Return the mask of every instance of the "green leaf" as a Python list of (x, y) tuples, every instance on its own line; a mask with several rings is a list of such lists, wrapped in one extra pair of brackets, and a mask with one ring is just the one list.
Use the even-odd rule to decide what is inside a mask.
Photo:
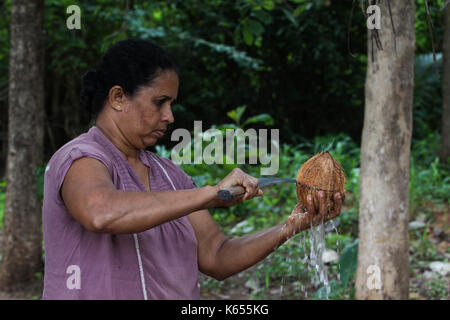
[(186, 108), (182, 105), (180, 104), (176, 104), (172, 106), (172, 112), (175, 114), (183, 114), (181, 113), (186, 112)]
[(270, 11), (274, 9), (275, 5), (273, 1), (271, 0), (264, 0), (262, 4), (262, 7), (267, 10)]
[(242, 116), (246, 109), (246, 105), (244, 105), (236, 108), (237, 115), (237, 119), (238, 121), (236, 122), (240, 123), (240, 120)]
[(38, 168), (35, 171), (37, 182), (37, 189), (38, 197), (42, 200), (43, 200), (44, 192), (44, 185), (45, 171), (46, 165), (43, 166)]
[(238, 25), (233, 33), (233, 41), (235, 46), (237, 46), (240, 42), (241, 36), (240, 38), (241, 33), (244, 33), (242, 32), (241, 31), (241, 27), (242, 26)]
[(273, 19), (270, 14), (263, 10), (256, 10), (258, 11), (253, 11), (251, 14), (251, 16), (257, 19), (262, 23), (266, 25), (267, 25), (273, 22)]
[(227, 116), (236, 122), (237, 122), (237, 115), (235, 110), (230, 110), (232, 111), (227, 112)]
[[(333, 280), (329, 282), (330, 290), (330, 292), (328, 296), (328, 299), (339, 299), (342, 292), (342, 288), (339, 282)], [(324, 300), (327, 298), (326, 291), (326, 287), (322, 286), (313, 294), (312, 298), (315, 299)]]
[(246, 107), (246, 105), (244, 105), (239, 107), (238, 107), (235, 109), (228, 112), (227, 115), (239, 125), (240, 124), (240, 120), (242, 116), (242, 115), (245, 111)]
[(249, 27), (253, 35), (258, 36), (262, 35), (264, 31), (264, 26), (259, 22), (255, 20), (251, 19), (249, 19), (248, 22)]
[(161, 20), (162, 16), (162, 12), (159, 10), (157, 10), (153, 12), (153, 18), (158, 21), (159, 20)]
[(244, 122), (242, 126), (244, 127), (245, 126), (252, 123), (263, 123), (266, 125), (273, 125), (274, 121), (272, 117), (268, 114), (260, 114), (249, 118)]
[(237, 128), (236, 124), (220, 124), (222, 125), (217, 125), (216, 128), (222, 131), (225, 131), (227, 129), (237, 129)]
[(293, 18), (296, 18), (302, 14), (305, 10), (309, 4), (310, 3), (306, 3), (299, 5), (293, 12), (292, 14)]
[(250, 46), (253, 44), (253, 35), (250, 27), (248, 22), (247, 21), (243, 23), (242, 33), (245, 43)]
[(340, 272), (340, 278), (345, 290), (346, 290), (349, 282), (351, 278), (356, 270), (357, 265), (358, 247), (358, 238), (354, 242), (346, 246), (343, 250), (339, 258)]
[(292, 22), (295, 27), (298, 27), (298, 23), (295, 18), (290, 11), (286, 10), (287, 9), (282, 9), (282, 10), (288, 19), (289, 20)]

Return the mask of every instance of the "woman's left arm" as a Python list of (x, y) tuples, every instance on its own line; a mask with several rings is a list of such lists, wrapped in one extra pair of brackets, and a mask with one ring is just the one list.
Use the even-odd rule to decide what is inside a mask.
[(308, 199), (307, 208), (296, 207), (291, 215), (285, 223), (245, 236), (230, 239), (222, 232), (210, 214), (208, 210), (202, 210), (191, 213), (188, 217), (194, 229), (198, 242), (198, 261), (200, 271), (218, 280), (222, 280), (248, 268), (260, 261), (280, 246), (291, 237), (297, 233), (321, 222), (322, 218), (325, 221), (332, 219), (340, 214), (341, 206), (345, 195), (335, 194), (334, 198), (335, 204), (335, 210), (327, 215), (325, 197), (321, 191), (318, 196), (319, 208), (314, 208), (312, 199)]

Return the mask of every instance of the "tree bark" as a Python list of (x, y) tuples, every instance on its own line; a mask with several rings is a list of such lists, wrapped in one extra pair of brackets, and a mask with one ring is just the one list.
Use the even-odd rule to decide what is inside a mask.
[[(415, 35), (414, 31), (415, 15), (415, 6), (413, 0), (390, 0), (396, 35), (392, 31), (391, 22), (386, 0), (380, 3), (381, 13), (381, 28), (379, 32), (383, 50), (375, 49), (374, 62), (371, 57), (372, 43), (369, 29), (368, 50), (368, 66), (366, 78), (365, 107), (364, 123), (362, 135), (360, 181), (359, 233), (358, 263), (356, 277), (356, 299), (407, 299), (409, 288), (409, 246), (408, 242), (409, 196), (410, 149), (412, 134), (412, 124)], [(381, 288), (376, 288), (378, 278)]]
[(0, 266), (0, 288), (5, 289), (10, 289), (35, 277), (35, 273), (43, 269), (42, 257), (41, 211), (42, 205), (37, 192), (36, 169), (42, 165), (43, 155), (44, 75), (44, 57), (43, 20), (44, 0), (14, 0), (11, 5), (11, 36), (9, 82), (9, 108), (8, 147), (6, 176), (7, 180), (4, 219), (4, 238), (2, 252), (2, 260)]
[(444, 30), (443, 51), (443, 81), (442, 85), (443, 105), (442, 120), (441, 143), (439, 155), (442, 163), (446, 163), (450, 162), (450, 4), (447, 4), (444, 15), (444, 24), (445, 32)]

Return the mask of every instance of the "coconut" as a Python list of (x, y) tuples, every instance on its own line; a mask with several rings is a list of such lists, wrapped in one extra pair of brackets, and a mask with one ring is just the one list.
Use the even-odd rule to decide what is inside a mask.
[(297, 177), (297, 192), (298, 202), (304, 207), (306, 207), (307, 196), (311, 194), (316, 208), (318, 208), (318, 203), (316, 199), (319, 191), (324, 191), (326, 199), (327, 209), (328, 213), (334, 210), (334, 206), (333, 195), (338, 192), (342, 194), (345, 192), (345, 177), (343, 168), (331, 155), (328, 151), (316, 154), (304, 163), (298, 172)]

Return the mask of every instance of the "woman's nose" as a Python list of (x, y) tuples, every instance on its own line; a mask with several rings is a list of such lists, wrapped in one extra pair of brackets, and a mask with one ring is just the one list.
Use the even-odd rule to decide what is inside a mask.
[(174, 118), (172, 110), (170, 105), (163, 111), (162, 116), (162, 121), (167, 121), (169, 124), (174, 122)]

